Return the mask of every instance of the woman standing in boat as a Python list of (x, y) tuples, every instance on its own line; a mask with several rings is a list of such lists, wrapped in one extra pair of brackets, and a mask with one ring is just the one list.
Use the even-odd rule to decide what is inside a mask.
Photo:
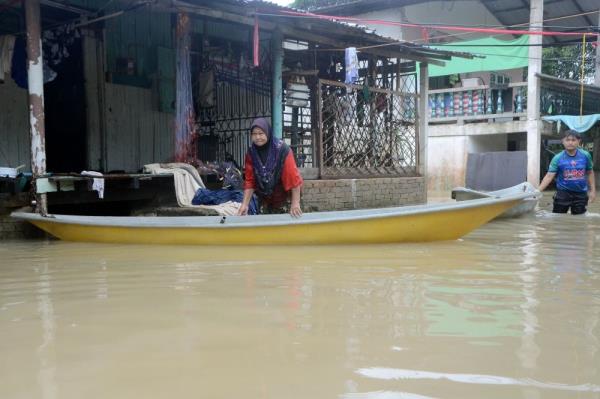
[(245, 170), (244, 195), (242, 204), (237, 215), (247, 215), (249, 203), (254, 193), (256, 193), (261, 203), (261, 213), (268, 214), (289, 212), (293, 217), (300, 217), (302, 213), (300, 205), (300, 198), (303, 181), (295, 162), (294, 156), (288, 145), (281, 140), (274, 137), (270, 124), (265, 118), (258, 118), (252, 124), (250, 131), (252, 144), (248, 150), (245, 159)]

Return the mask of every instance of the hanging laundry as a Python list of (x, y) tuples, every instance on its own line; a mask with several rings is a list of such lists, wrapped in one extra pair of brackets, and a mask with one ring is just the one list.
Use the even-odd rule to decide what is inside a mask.
[(104, 178), (102, 178), (103, 174), (99, 172), (95, 171), (82, 171), (81, 174), (83, 176), (92, 176), (93, 178), (92, 189), (93, 191), (97, 191), (98, 197), (98, 198), (103, 199), (104, 197)]
[[(68, 26), (62, 26), (53, 30), (44, 31), (42, 42), (44, 83), (52, 82), (57, 76), (57, 73), (51, 68), (57, 65), (70, 56), (68, 47), (74, 44), (76, 39), (80, 37), (78, 30)], [(14, 42), (12, 61), (10, 70), (12, 78), (19, 87), (28, 89), (27, 61), (26, 44), (25, 37), (19, 35)]]
[(387, 108), (388, 105), (387, 98), (386, 94), (382, 93), (377, 93), (376, 97), (375, 98), (375, 103), (376, 111), (379, 113), (384, 112)]
[(338, 120), (344, 124), (348, 125), (353, 123), (354, 119), (354, 113), (353, 94), (347, 93), (339, 98), (339, 111)]
[(350, 84), (355, 83), (359, 78), (359, 72), (358, 70), (359, 66), (358, 60), (357, 51), (355, 47), (350, 47), (345, 49), (345, 64), (346, 72), (345, 83)]
[(215, 85), (214, 70), (210, 69), (205, 71), (198, 74), (198, 98), (200, 107), (205, 108), (211, 108), (215, 106), (215, 100), (214, 89)]
[(11, 35), (4, 35), (0, 37), (0, 83), (4, 83), (5, 76), (9, 76), (11, 69), (12, 60), (15, 40), (15, 36)]
[(367, 112), (366, 109), (371, 100), (371, 93), (368, 85), (366, 79), (362, 89), (359, 91), (357, 97), (357, 125), (362, 127), (366, 125), (365, 121)]
[(76, 39), (80, 38), (80, 31), (74, 27), (74, 24), (69, 24), (67, 25), (62, 25), (54, 29), (44, 31), (42, 35), (42, 43), (44, 54), (44, 58), (50, 67), (58, 65), (66, 58), (70, 57), (69, 48), (75, 43)]

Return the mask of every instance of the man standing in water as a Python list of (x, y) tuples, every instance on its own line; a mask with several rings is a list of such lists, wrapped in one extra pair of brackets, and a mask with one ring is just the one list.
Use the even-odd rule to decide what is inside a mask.
[(570, 207), (572, 215), (585, 213), (587, 204), (594, 201), (596, 195), (595, 186), (595, 180), (591, 155), (585, 150), (578, 148), (580, 144), (580, 136), (578, 132), (569, 129), (565, 134), (562, 140), (564, 150), (554, 156), (550, 164), (548, 172), (540, 184), (539, 190), (544, 191), (556, 176), (557, 177), (556, 188), (557, 190), (554, 196), (553, 209), (553, 213), (566, 213)]

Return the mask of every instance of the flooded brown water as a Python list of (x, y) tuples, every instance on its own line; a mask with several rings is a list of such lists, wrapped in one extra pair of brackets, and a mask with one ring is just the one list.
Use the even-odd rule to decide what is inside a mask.
[(45, 241), (0, 243), (0, 398), (336, 398), (363, 399), (482, 398), (600, 398), (600, 212), (597, 206), (587, 217), (557, 216), (544, 211), (521, 219), (492, 222), (458, 241), (428, 244), (270, 248), (248, 247), (228, 248), (128, 246)]

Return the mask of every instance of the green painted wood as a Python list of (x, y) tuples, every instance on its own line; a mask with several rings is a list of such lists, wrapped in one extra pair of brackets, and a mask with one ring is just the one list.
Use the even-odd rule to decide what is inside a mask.
[(157, 47), (158, 94), (159, 102), (159, 110), (162, 112), (166, 112), (173, 113), (175, 110), (174, 106), (176, 97), (175, 78), (175, 52), (172, 48)]
[(129, 58), (135, 61), (136, 76), (149, 80), (158, 73), (157, 52), (157, 47), (173, 48), (171, 17), (169, 13), (156, 13), (146, 9), (141, 9), (134, 12), (128, 13), (123, 16), (106, 21), (106, 43), (107, 71), (113, 75), (118, 74), (118, 59), (123, 58)]

